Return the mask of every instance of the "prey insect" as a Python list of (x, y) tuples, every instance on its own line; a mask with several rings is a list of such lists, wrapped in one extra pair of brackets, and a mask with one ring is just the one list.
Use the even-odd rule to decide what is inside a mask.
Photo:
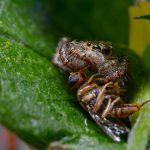
[(126, 118), (130, 116), (132, 114), (140, 110), (140, 108), (144, 105), (150, 101), (147, 101), (141, 104), (124, 104), (122, 99), (120, 96), (121, 93), (125, 91), (125, 89), (120, 87), (117, 83), (109, 82), (105, 79), (97, 77), (94, 75), (92, 76), (88, 79), (82, 71), (77, 71), (79, 72), (72, 72), (69, 77), (68, 82), (71, 86), (78, 88), (77, 93), (77, 97), (79, 102), (83, 109), (87, 111), (90, 115), (92, 118), (105, 133), (113, 139), (113, 140), (118, 142), (121, 141), (121, 138), (127, 136), (130, 130), (126, 125), (122, 123), (118, 120), (116, 121), (111, 118), (118, 118), (116, 119), (122, 118)]

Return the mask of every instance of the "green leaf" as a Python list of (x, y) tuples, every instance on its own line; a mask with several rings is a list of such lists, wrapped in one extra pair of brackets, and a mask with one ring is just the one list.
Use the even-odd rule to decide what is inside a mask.
[(133, 19), (143, 19), (150, 20), (150, 15), (144, 15), (142, 16), (136, 17)]
[[(145, 71), (141, 75), (141, 79), (142, 77), (144, 81), (140, 88), (139, 92), (135, 95), (134, 100), (134, 102), (141, 102), (141, 103), (149, 99), (150, 99), (150, 92), (149, 94), (150, 84), (149, 85), (150, 79), (149, 77), (150, 73), (150, 66), (149, 62), (150, 50), (150, 46), (149, 48), (150, 42), (149, 38), (150, 32), (150, 25), (149, 21), (145, 20), (132, 20), (135, 16), (142, 16), (146, 14), (150, 14), (150, 3), (148, 2), (146, 3), (140, 3), (140, 7), (139, 8), (133, 7), (130, 9), (130, 19), (131, 19), (130, 27), (130, 35), (129, 39), (130, 47), (134, 49), (141, 57), (144, 66), (143, 67)], [(131, 117), (132, 122), (135, 122), (135, 124), (132, 131), (131, 132), (129, 137), (128, 140), (127, 150), (141, 150), (150, 149), (149, 140), (150, 140), (149, 136), (150, 132), (149, 118), (150, 110), (149, 104), (148, 103), (146, 106), (142, 108), (139, 114), (139, 116), (136, 114)], [(139, 70), (141, 70), (141, 67), (139, 67)]]
[[(77, 102), (75, 94), (68, 89), (66, 83), (67, 77), (59, 72), (56, 67), (51, 64), (50, 58), (51, 58), (55, 49), (57, 36), (58, 37), (63, 34), (81, 38), (92, 38), (96, 39), (101, 38), (114, 41), (115, 42), (127, 43), (127, 7), (130, 2), (131, 1), (114, 3), (114, 1), (110, 1), (108, 6), (104, 1), (99, 2), (95, 1), (78, 1), (74, 1), (75, 5), (71, 5), (70, 1), (63, 2), (62, 5), (58, 5), (61, 1), (53, 2), (44, 1), (36, 0), (38, 1), (30, 0), (25, 1), (13, 0), (1, 0), (0, 3), (0, 81), (0, 123), (15, 133), (25, 141), (36, 148), (43, 149), (50, 149), (58, 147), (62, 147), (74, 150), (78, 149), (95, 150), (100, 149), (107, 150), (111, 149), (118, 150), (126, 148), (126, 142), (116, 143), (109, 139), (108, 136), (103, 133), (92, 120), (81, 108)], [(138, 57), (126, 48), (120, 47), (121, 53), (127, 54), (132, 64), (130, 70), (131, 74), (135, 77), (133, 81), (137, 81), (134, 87), (139, 89), (140, 79), (140, 70), (136, 73), (140, 65)], [(119, 9), (124, 13), (120, 13), (122, 20), (116, 23), (121, 26), (120, 31), (116, 33), (119, 30), (113, 17), (117, 15)], [(46, 24), (47, 18), (50, 10), (52, 18), (53, 24)], [(84, 12), (83, 5), (92, 9), (87, 16), (88, 11)], [(105, 15), (109, 9), (114, 13), (111, 17)], [(60, 9), (64, 4), (68, 9)], [(75, 10), (80, 6), (79, 12)], [(68, 17), (74, 21), (67, 20), (67, 17)], [(89, 22), (88, 17), (89, 16), (92, 15)], [(131, 94), (130, 99), (135, 96)], [(49, 25), (50, 32), (47, 31)], [(107, 9), (103, 8), (107, 5)], [(78, 20), (79, 15), (80, 16), (79, 23)], [(103, 9), (102, 14), (100, 9)], [(73, 10), (73, 17), (71, 11)], [(122, 22), (126, 19), (125, 23)], [(93, 22), (98, 22), (94, 24)]]
[[(149, 118), (150, 110), (149, 104), (142, 108), (142, 109), (139, 114), (138, 118), (137, 119), (137, 115), (132, 116), (132, 118), (131, 119), (135, 121), (136, 118), (136, 122), (130, 134), (128, 141), (127, 150), (144, 150), (148, 148), (148, 149), (150, 148), (148, 144), (149, 140), (150, 130)], [(145, 102), (143, 101), (148, 100), (150, 99), (150, 95), (149, 91), (150, 87), (150, 77), (149, 79), (150, 70), (149, 57), (150, 47), (148, 47), (143, 53), (142, 60), (144, 65), (145, 71), (143, 75), (144, 82), (141, 86), (141, 90), (137, 93), (134, 99), (134, 101), (138, 101), (140, 103)]]
[[(73, 93), (68, 93), (69, 91), (67, 87), (65, 77), (60, 74), (47, 58), (51, 57), (53, 50), (53, 45), (55, 45), (52, 34), (50, 37), (45, 35), (42, 30), (43, 22), (36, 19), (43, 16), (43, 9), (36, 11), (34, 1), (14, 1), (4, 0), (0, 2), (0, 65), (0, 123), (15, 133), (25, 141), (33, 146), (37, 148), (43, 149), (52, 147), (56, 142), (58, 147), (58, 145), (64, 145), (72, 149), (106, 149), (125, 149), (125, 143), (123, 142), (119, 144), (114, 142), (105, 135), (87, 115), (80, 107), (78, 103), (75, 100), (76, 98)], [(34, 11), (36, 12), (34, 16)]]
[[(148, 104), (147, 106), (146, 106), (141, 110), (139, 115), (133, 128), (130, 134), (128, 141), (127, 150), (145, 150), (147, 147), (149, 141), (150, 127), (149, 120), (150, 114), (149, 116), (150, 112), (150, 108)], [(142, 91), (137, 94), (137, 98), (136, 99), (140, 101), (138, 102), (144, 102), (144, 101), (149, 99), (150, 97), (149, 90), (150, 88), (149, 80), (147, 80), (147, 84), (145, 83), (142, 88)]]
[[(1, 38), (0, 43), (0, 83), (1, 87), (0, 98), (0, 122), (8, 128), (13, 131), (19, 136), (27, 142), (34, 146), (38, 148), (43, 148), (47, 147), (49, 143), (56, 142), (65, 144), (73, 149), (79, 148), (80, 144), (83, 144), (83, 149), (90, 149), (99, 147), (101, 149), (109, 149), (113, 144), (113, 149), (117, 149), (124, 148), (125, 144), (123, 143), (118, 144), (113, 142), (99, 130), (97, 126), (79, 109), (80, 107), (75, 101), (72, 95), (67, 93), (67, 88), (63, 77), (56, 71), (55, 67), (51, 65), (49, 61), (22, 45), (10, 40)], [(92, 141), (91, 143), (88, 141)]]
[[(137, 119), (135, 124), (132, 131), (131, 132), (128, 141), (127, 150), (144, 150), (148, 148), (150, 148), (148, 144), (149, 140), (150, 130), (149, 119), (150, 109), (149, 105), (150, 106), (149, 104), (142, 108), (142, 109), (139, 114), (138, 119), (137, 116), (137, 115), (132, 116), (132, 118), (131, 119), (135, 121), (135, 119)], [(134, 99), (134, 101), (138, 101), (140, 103), (145, 102), (143, 101), (148, 100), (150, 99), (150, 95), (149, 91), (150, 87), (150, 77), (149, 79), (150, 70), (149, 57), (150, 47), (148, 47), (143, 53), (142, 59), (145, 69), (145, 71), (143, 75), (142, 74), (144, 81), (142, 85), (141, 84), (141, 89), (136, 95)]]
[[(47, 25), (43, 23), (46, 21), (46, 11), (44, 8), (44, 3), (40, 2), (38, 5), (38, 1), (31, 0), (23, 1), (14, 0), (12, 3), (11, 0), (1, 0), (0, 3), (0, 34), (3, 38), (4, 35), (11, 39), (22, 43), (27, 47), (37, 52), (43, 56), (50, 58), (52, 51), (49, 50), (49, 48), (54, 48), (53, 36), (49, 34), (48, 36), (46, 33), (48, 29), (46, 29)], [(45, 38), (49, 36), (49, 39)], [(51, 40), (51, 42), (48, 41)]]

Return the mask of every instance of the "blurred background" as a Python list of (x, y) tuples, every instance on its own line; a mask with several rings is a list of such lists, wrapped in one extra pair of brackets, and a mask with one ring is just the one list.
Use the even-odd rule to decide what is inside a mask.
[[(58, 40), (63, 36), (68, 36), (74, 39), (79, 39), (99, 40), (110, 41), (116, 44), (131, 48), (140, 56), (148, 57), (150, 55), (143, 54), (145, 48), (149, 44), (150, 40), (145, 40), (143, 43), (142, 37), (149, 37), (149, 32), (143, 33), (143, 29), (149, 26), (149, 22), (135, 22), (132, 17), (143, 15), (149, 13), (150, 7), (146, 9), (141, 9), (146, 7), (145, 6), (139, 7), (139, 1), (135, 0), (121, 0), (123, 1), (117, 0), (50, 0), (52, 1), (44, 0), (45, 1), (39, 0), (35, 0), (34, 5), (29, 8), (29, 11), (26, 11), (26, 13), (31, 13), (34, 17), (34, 13), (38, 13), (39, 10), (43, 10), (43, 18), (36, 18), (37, 22), (40, 20), (44, 20), (45, 24), (43, 27), (41, 24), (41, 28), (45, 34), (50, 39), (54, 40), (55, 45), (54, 43), (53, 48), (57, 45)], [(1, 126), (0, 127), (0, 150), (27, 150), (30, 148), (13, 134)], [(24, 3), (18, 0), (13, 1), (19, 3)], [(147, 2), (146, 6), (150, 5)], [(144, 0), (140, 2), (145, 2)], [(148, 64), (148, 62), (145, 63)]]
[(50, 21), (52, 24), (52, 28), (56, 36), (60, 37), (65, 35), (77, 39), (86, 39), (97, 40), (101, 39), (105, 40), (119, 43), (126, 44), (128, 43), (129, 19), (128, 15), (129, 17), (128, 9), (133, 3), (133, 1), (129, 0), (124, 1), (106, 0), (98, 0), (100, 1), (94, 0), (75, 0), (71, 1), (67, 0), (64, 1), (58, 0), (54, 1), (51, 1), (49, 6), (50, 14)]
[(0, 150), (29, 150), (29, 147), (21, 140), (17, 137), (13, 133), (9, 131), (5, 128), (1, 126), (0, 127)]

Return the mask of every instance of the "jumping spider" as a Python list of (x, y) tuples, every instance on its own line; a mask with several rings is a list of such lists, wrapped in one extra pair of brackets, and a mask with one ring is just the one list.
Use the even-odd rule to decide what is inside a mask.
[(126, 72), (128, 65), (127, 59), (124, 57), (118, 59), (113, 56), (113, 52), (114, 50), (111, 43), (110, 42), (98, 41), (82, 41), (76, 42), (78, 41), (73, 40), (72, 42), (70, 38), (63, 37), (60, 41), (56, 50), (56, 52), (53, 58), (53, 63), (58, 66), (62, 70), (70, 72), (77, 71), (81, 69), (88, 69), (93, 71), (99, 74), (104, 78), (110, 81), (113, 81), (126, 78)]

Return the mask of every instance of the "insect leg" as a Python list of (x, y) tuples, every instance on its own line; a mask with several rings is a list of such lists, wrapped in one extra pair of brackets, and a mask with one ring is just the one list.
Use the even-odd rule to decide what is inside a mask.
[[(88, 79), (88, 81), (86, 82), (91, 83), (96, 76), (101, 76), (99, 75), (101, 74), (97, 73), (93, 75)], [(100, 79), (101, 79), (101, 78), (100, 77)]]
[(115, 82), (114, 85), (114, 89), (115, 87), (116, 91), (118, 94), (122, 92), (126, 92), (126, 89), (125, 88), (121, 88), (118, 83), (119, 82)]
[(104, 100), (104, 96), (106, 91), (106, 88), (110, 85), (114, 83), (110, 82), (106, 84), (105, 84), (97, 97), (96, 101), (96, 105), (95, 103), (93, 111), (96, 112), (98, 111)]
[(111, 105), (111, 100), (110, 98), (105, 109), (101, 116), (103, 118), (105, 118), (107, 115), (110, 109)]
[(115, 84), (109, 85), (110, 90), (109, 88), (108, 91), (109, 92), (114, 93), (118, 94), (117, 95), (121, 93), (126, 92), (126, 88), (123, 88), (119, 86), (118, 82), (113, 83)]
[(111, 104), (111, 99), (109, 99), (108, 103), (104, 111), (101, 116), (103, 118), (105, 118), (109, 113), (112, 108), (113, 108), (114, 104), (118, 102), (119, 100), (120, 102), (120, 97), (117, 97)]

